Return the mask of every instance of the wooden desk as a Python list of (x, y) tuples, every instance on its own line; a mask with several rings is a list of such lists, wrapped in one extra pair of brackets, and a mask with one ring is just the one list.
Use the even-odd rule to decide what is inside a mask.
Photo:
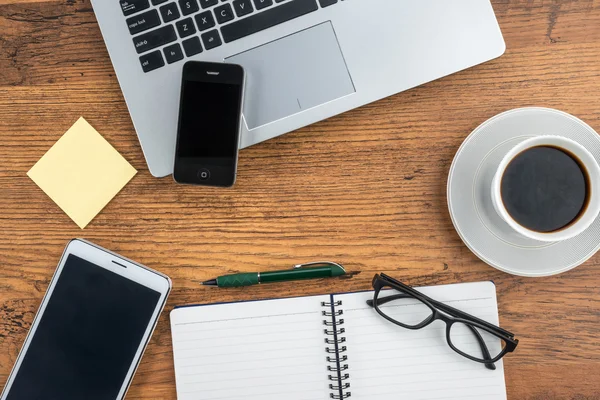
[[(84, 237), (170, 275), (174, 283), (173, 292), (129, 392), (128, 399), (175, 399), (175, 389), (168, 312), (176, 304), (250, 299), (368, 289), (373, 273), (383, 271), (413, 285), (435, 284), (493, 279), (497, 285), (502, 326), (516, 333), (521, 342), (517, 351), (505, 359), (509, 399), (600, 399), (600, 255), (570, 272), (552, 278), (528, 279), (506, 275), (484, 264), (463, 245), (449, 220), (445, 194), (447, 174), (455, 152), (468, 133), (487, 118), (510, 108), (532, 105), (554, 107), (576, 115), (600, 132), (600, 0), (497, 0), (493, 2), (509, 49), (502, 58), (241, 151), (238, 184), (230, 191), (176, 186), (170, 178), (154, 179), (148, 171), (89, 1), (0, 0), (0, 382), (4, 384), (66, 242), (72, 237)], [(86, 229), (82, 231), (24, 174), (81, 114), (86, 117), (140, 172)], [(333, 259), (355, 272), (347, 279), (261, 286), (238, 290), (210, 290), (199, 287), (199, 281), (228, 272), (280, 268), (315, 259)]]

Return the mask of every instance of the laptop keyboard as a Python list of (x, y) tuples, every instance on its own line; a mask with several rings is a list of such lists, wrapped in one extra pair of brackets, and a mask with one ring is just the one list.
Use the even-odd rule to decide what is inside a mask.
[[(234, 41), (316, 11), (321, 7), (326, 7), (336, 4), (339, 0), (170, 0), (119, 0), (137, 54), (141, 54), (139, 58), (142, 69), (146, 73), (203, 52)], [(181, 45), (175, 41), (182, 39)]]

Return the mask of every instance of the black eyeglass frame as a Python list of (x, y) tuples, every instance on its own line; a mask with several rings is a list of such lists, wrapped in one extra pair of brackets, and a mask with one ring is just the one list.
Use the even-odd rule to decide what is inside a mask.
[[(368, 300), (367, 304), (375, 309), (382, 317), (391, 322), (407, 329), (417, 330), (426, 327), (438, 319), (446, 323), (446, 339), (449, 346), (457, 353), (471, 360), (484, 364), (489, 369), (496, 369), (494, 364), (508, 353), (515, 351), (519, 340), (514, 338), (514, 334), (508, 331), (448, 305), (432, 299), (409, 286), (383, 273), (374, 275), (372, 284), (375, 291), (373, 300)], [(380, 310), (378, 306), (393, 300), (407, 297), (416, 299), (431, 309), (432, 313), (427, 319), (416, 325), (406, 325), (390, 317)], [(450, 338), (451, 326), (456, 323), (462, 323), (471, 329), (478, 341), (482, 350), (483, 358), (474, 357), (455, 347)], [(481, 329), (505, 341), (505, 346), (496, 357), (492, 358), (480, 333), (474, 327)], [(379, 298), (379, 294), (384, 287), (390, 287), (404, 293), (396, 295)]]

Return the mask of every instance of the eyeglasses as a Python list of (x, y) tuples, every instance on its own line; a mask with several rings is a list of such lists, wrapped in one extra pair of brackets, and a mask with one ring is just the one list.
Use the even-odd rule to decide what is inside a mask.
[(506, 353), (514, 351), (518, 343), (513, 334), (501, 328), (438, 301), (434, 300), (414, 289), (384, 274), (375, 274), (372, 284), (375, 291), (373, 300), (368, 300), (367, 304), (375, 309), (382, 317), (395, 324), (408, 329), (416, 330), (424, 328), (438, 319), (446, 323), (446, 339), (449, 346), (457, 353), (471, 360), (485, 364), (488, 369), (496, 370), (494, 363), (501, 359)]

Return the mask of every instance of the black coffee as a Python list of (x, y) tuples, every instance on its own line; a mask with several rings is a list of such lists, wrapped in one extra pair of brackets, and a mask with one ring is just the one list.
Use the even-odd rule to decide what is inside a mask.
[(534, 231), (547, 233), (557, 231), (567, 227), (576, 221), (585, 210), (587, 206), (589, 191), (589, 180), (585, 168), (577, 158), (565, 150), (556, 147), (546, 146), (541, 146), (528, 149), (517, 155), (510, 163), (505, 171), (501, 181), (501, 195), (504, 206), (512, 218), (518, 223), (524, 227)]

